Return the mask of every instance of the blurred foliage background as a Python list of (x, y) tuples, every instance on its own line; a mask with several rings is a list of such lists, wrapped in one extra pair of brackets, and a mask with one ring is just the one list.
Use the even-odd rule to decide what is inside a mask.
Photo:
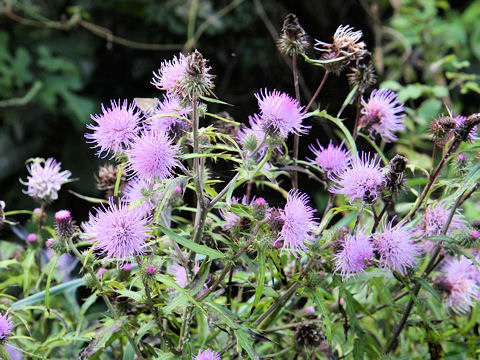
[[(160, 96), (150, 83), (152, 71), (157, 71), (162, 61), (181, 51), (187, 52), (197, 47), (209, 60), (216, 78), (216, 95), (235, 106), (226, 109), (237, 121), (245, 122), (258, 109), (253, 93), (266, 86), (294, 94), (289, 60), (277, 51), (275, 42), (285, 17), (290, 12), (295, 13), (311, 38), (329, 42), (339, 24), (348, 24), (363, 31), (366, 43), (372, 53), (379, 78), (378, 83), (399, 92), (409, 111), (408, 127), (417, 127), (416, 136), (412, 138), (407, 130), (400, 139), (398, 149), (428, 168), (429, 155), (432, 144), (424, 139), (429, 121), (449, 107), (457, 114), (478, 113), (480, 41), (480, 27), (475, 25), (480, 13), (480, 3), (476, 1), (404, 0), (285, 1), (269, 0), (106, 0), (102, 1), (22, 0), (0, 0), (0, 198), (6, 201), (8, 210), (30, 208), (35, 206), (32, 200), (21, 192), (20, 178), (26, 178), (25, 160), (34, 157), (55, 157), (79, 180), (66, 187), (83, 194), (96, 196), (93, 175), (106, 160), (97, 158), (84, 139), (85, 125), (90, 122), (90, 114), (100, 112), (100, 105), (111, 99)], [(331, 76), (320, 97), (320, 107), (336, 111), (345, 99), (347, 82), (344, 76)], [(323, 71), (300, 62), (302, 103), (305, 104), (323, 76)], [(85, 218), (90, 205), (63, 190), (56, 208), (69, 207), (77, 218)], [(301, 158), (309, 155), (306, 146), (318, 137), (323, 142), (333, 135), (330, 129), (311, 123), (313, 128), (308, 136), (302, 137), (303, 151)], [(315, 187), (307, 187), (309, 179), (300, 178), (300, 185), (314, 195)], [(352, 125), (352, 109), (344, 112), (348, 124)], [(225, 111), (224, 107), (211, 110)]]

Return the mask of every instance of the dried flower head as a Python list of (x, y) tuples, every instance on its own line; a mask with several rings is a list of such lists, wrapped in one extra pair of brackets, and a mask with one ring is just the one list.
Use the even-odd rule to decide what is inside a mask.
[(156, 130), (167, 133), (177, 128), (181, 128), (186, 132), (191, 125), (180, 117), (186, 117), (190, 113), (191, 109), (189, 106), (185, 107), (182, 106), (179, 98), (175, 96), (165, 96), (163, 101), (159, 105), (152, 113), (152, 119), (149, 123), (149, 130)]
[(408, 159), (404, 156), (400, 154), (396, 154), (391, 160), (388, 167), (388, 171), (385, 176), (385, 188), (393, 195), (397, 194), (404, 188), (405, 178), (405, 170), (408, 163)]
[(0, 316), (0, 343), (4, 343), (7, 339), (11, 333), (13, 328), (13, 323), (8, 315), (8, 309), (5, 314), (1, 315)]
[(147, 226), (150, 220), (149, 218), (144, 216), (144, 212), (140, 209), (136, 208), (130, 208), (127, 201), (122, 198), (116, 204), (113, 198), (110, 198), (108, 207), (103, 206), (96, 209), (96, 215), (90, 214), (88, 222), (82, 224), (85, 240), (92, 242), (92, 250), (98, 250), (100, 255), (105, 256), (105, 261), (112, 260), (119, 260), (123, 263), (128, 259), (134, 256), (144, 254), (143, 248), (148, 237), (149, 228)]
[(314, 216), (315, 210), (308, 205), (309, 197), (305, 194), (300, 193), (297, 189), (293, 189), (288, 192), (287, 202), (283, 210), (280, 210), (279, 216), (283, 224), (277, 240), (282, 243), (282, 249), (297, 257), (307, 249), (309, 245), (313, 244), (316, 240), (312, 233), (319, 226)]
[(122, 105), (119, 99), (118, 103), (112, 100), (111, 103), (111, 108), (106, 108), (102, 103), (102, 114), (98, 115), (91, 115), (92, 120), (96, 122), (96, 125), (88, 124), (86, 127), (94, 132), (85, 134), (85, 138), (89, 140), (88, 142), (95, 144), (91, 148), (99, 148), (96, 155), (100, 157), (105, 153), (104, 157), (110, 152), (112, 152), (112, 157), (118, 152), (122, 152), (130, 146), (139, 129), (139, 125), (141, 118), (141, 113), (132, 102), (129, 106), (127, 100), (124, 100)]
[(200, 349), (198, 353), (198, 354), (191, 359), (194, 360), (221, 360), (220, 355), (210, 349), (208, 349), (201, 351)]
[(49, 157), (47, 160), (41, 159), (34, 159), (31, 163), (27, 165), (27, 169), (31, 176), (27, 176), (27, 181), (19, 180), (23, 185), (27, 185), (27, 190), (23, 192), (30, 196), (35, 200), (39, 202), (50, 203), (58, 198), (58, 192), (63, 184), (68, 181), (71, 175), (71, 171), (61, 171), (61, 163), (57, 163), (55, 159)]
[(380, 256), (380, 263), (383, 268), (388, 268), (393, 271), (397, 271), (402, 274), (406, 274), (407, 268), (413, 268), (415, 265), (421, 252), (421, 246), (417, 244), (415, 237), (415, 229), (413, 229), (411, 225), (401, 222), (394, 226), (392, 221), (388, 224), (385, 216), (381, 229), (381, 230), (374, 235), (374, 240), (375, 246)]
[(360, 155), (356, 154), (350, 159), (349, 166), (335, 173), (332, 179), (335, 183), (329, 190), (332, 193), (342, 194), (349, 197), (352, 204), (354, 200), (359, 200), (367, 204), (372, 204), (381, 192), (385, 183), (385, 177), (384, 172), (380, 166), (380, 160), (377, 153), (371, 158), (369, 153), (362, 153)]
[(358, 230), (355, 235), (347, 234), (342, 241), (342, 249), (334, 255), (335, 269), (335, 273), (339, 272), (344, 280), (351, 276), (365, 271), (374, 255), (374, 247), (369, 235), (366, 235), (364, 228), (363, 230)]
[(297, 100), (292, 98), (286, 94), (275, 90), (269, 93), (265, 88), (262, 92), (255, 94), (260, 110), (260, 115), (255, 117), (255, 121), (260, 125), (266, 134), (270, 135), (274, 135), (278, 134), (285, 138), (291, 133), (299, 135), (307, 133), (308, 131), (306, 126), (302, 125), (302, 122), (306, 115)]
[(163, 132), (154, 130), (143, 133), (135, 138), (130, 150), (127, 152), (130, 157), (128, 164), (128, 169), (141, 179), (150, 182), (159, 179), (165, 179), (171, 177), (173, 169), (180, 165), (179, 160), (179, 145), (174, 145), (171, 139)]
[[(347, 77), (349, 83), (352, 88), (358, 85), (358, 91), (361, 95), (368, 89), (372, 86), (376, 84), (376, 75), (375, 70), (369, 58), (366, 62), (364, 57), (363, 59), (357, 59), (356, 64), (350, 68), (350, 72)], [(370, 58), (370, 56), (367, 57)]]
[[(107, 197), (113, 196), (114, 191), (120, 167), (119, 165), (115, 166), (111, 164), (106, 164), (99, 167), (98, 172), (98, 176), (96, 173), (94, 176), (96, 183), (96, 189), (106, 192)], [(122, 172), (119, 189), (121, 191), (123, 188), (125, 180), (125, 176)]]
[(304, 30), (299, 23), (297, 16), (295, 14), (289, 13), (285, 18), (280, 36), (277, 42), (277, 46), (281, 53), (288, 56), (291, 56), (295, 54), (304, 53), (309, 46), (308, 36), (306, 34)]
[(187, 65), (187, 59), (184, 55), (180, 53), (178, 59), (176, 56), (170, 61), (165, 60), (161, 65), (158, 74), (154, 72), (153, 74), (154, 76), (151, 82), (157, 89), (166, 91), (167, 93), (172, 94), (179, 92), (181, 89), (181, 81), (185, 74)]
[(475, 125), (470, 128), (469, 132), (468, 129), (462, 129), (467, 126), (468, 126), (467, 117), (459, 115), (454, 118), (456, 125), (457, 130), (455, 131), (458, 132), (461, 137), (463, 142), (464, 141), (471, 142), (479, 140), (480, 138), (478, 135), (478, 125)]
[(403, 117), (405, 116), (403, 106), (399, 101), (396, 93), (388, 89), (382, 89), (378, 90), (373, 90), (367, 103), (362, 99), (362, 105), (363, 107), (361, 111), (362, 115), (360, 119), (360, 125), (368, 129), (372, 133), (374, 132), (379, 134), (384, 141), (389, 142), (397, 140), (397, 136), (393, 134), (393, 132), (405, 130), (405, 127)]
[(317, 347), (325, 340), (325, 336), (323, 332), (317, 325), (313, 324), (307, 324), (296, 328), (294, 338), (295, 344), (305, 347)]
[(434, 119), (430, 125), (429, 131), (432, 133), (434, 141), (437, 146), (441, 146), (445, 144), (451, 137), (456, 126), (456, 120), (449, 116), (441, 116), (438, 118)]
[(192, 99), (205, 94), (209, 92), (214, 86), (213, 80), (214, 76), (209, 73), (212, 68), (207, 66), (207, 61), (208, 62), (197, 49), (186, 58), (187, 63), (184, 75), (181, 79), (181, 91), (184, 98)]
[(335, 173), (340, 171), (346, 168), (348, 164), (349, 160), (349, 151), (342, 148), (344, 143), (343, 140), (339, 146), (334, 146), (331, 140), (329, 144), (325, 149), (322, 145), (321, 146), (317, 138), (318, 149), (313, 146), (313, 144), (308, 147), (316, 156), (314, 160), (309, 160), (317, 165), (321, 169), (326, 172), (328, 177)]

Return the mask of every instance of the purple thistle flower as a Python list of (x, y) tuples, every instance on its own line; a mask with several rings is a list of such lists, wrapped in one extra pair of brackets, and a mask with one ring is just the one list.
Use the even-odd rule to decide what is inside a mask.
[(159, 105), (152, 113), (152, 119), (149, 123), (149, 130), (157, 130), (166, 133), (170, 131), (175, 124), (181, 124), (186, 130), (189, 128), (190, 124), (184, 120), (183, 120), (178, 117), (185, 117), (191, 112), (191, 107), (187, 107), (185, 108), (180, 105), (180, 101), (178, 97), (174, 96), (165, 96), (163, 101)]
[(134, 178), (128, 181), (127, 185), (123, 191), (123, 195), (130, 205), (141, 208), (146, 214), (151, 211), (155, 207), (155, 203), (159, 200), (160, 194), (153, 191), (151, 198), (147, 198), (146, 194), (152, 191), (162, 185), (158, 184), (153, 184), (153, 186), (144, 180), (136, 178)]
[(121, 260), (123, 264), (128, 258), (138, 255), (143, 254), (143, 248), (146, 240), (149, 236), (148, 232), (150, 229), (146, 226), (151, 219), (144, 216), (144, 212), (138, 208), (129, 208), (127, 201), (122, 197), (117, 205), (110, 197), (108, 209), (104, 206), (96, 209), (97, 213), (94, 217), (90, 212), (89, 221), (81, 225), (85, 235), (85, 239), (93, 244), (92, 249), (98, 250), (100, 254), (105, 256), (106, 260)]
[(27, 181), (20, 180), (20, 183), (27, 186), (27, 190), (23, 192), (30, 196), (37, 201), (42, 202), (50, 203), (58, 198), (58, 192), (63, 184), (68, 181), (71, 174), (70, 170), (61, 171), (61, 163), (57, 163), (55, 159), (49, 157), (44, 163), (43, 168), (42, 166), (43, 158), (40, 161), (36, 160), (27, 166), (27, 170), (31, 176), (27, 176)]
[(37, 235), (34, 233), (30, 233), (27, 237), (28, 242), (32, 243), (37, 241)]
[(159, 179), (165, 179), (172, 176), (172, 169), (180, 165), (178, 158), (180, 149), (178, 145), (174, 145), (172, 141), (165, 133), (158, 131), (152, 131), (148, 132), (144, 132), (139, 136), (136, 137), (128, 153), (130, 157), (128, 164), (129, 170), (142, 179), (149, 182)]
[(367, 103), (362, 99), (363, 110), (361, 110), (362, 116), (360, 119), (360, 125), (366, 127), (380, 135), (384, 141), (388, 142), (397, 140), (397, 136), (393, 134), (393, 132), (400, 131), (405, 129), (403, 118), (406, 114), (403, 114), (404, 108), (402, 104), (400, 104), (396, 93), (388, 89), (383, 89), (379, 90), (373, 90)]
[[(255, 115), (248, 117), (250, 126), (249, 128), (247, 127), (240, 130), (237, 137), (244, 150), (252, 152), (262, 143), (265, 137), (265, 134), (263, 129), (259, 122), (261, 121), (256, 113)], [(258, 151), (259, 156), (263, 156), (268, 149), (268, 144), (266, 141)], [(250, 145), (252, 144), (256, 145), (253, 147)]]
[(199, 353), (191, 359), (194, 360), (221, 360), (220, 355), (210, 349), (207, 349), (203, 351), (199, 350)]
[[(425, 215), (421, 217), (420, 222), (417, 228), (418, 233), (426, 237), (438, 235), (441, 235), (448, 218), (451, 211), (451, 206), (444, 201), (440, 201), (434, 205), (429, 205), (426, 210)], [(454, 230), (461, 229), (465, 227), (467, 223), (464, 217), (460, 212), (462, 210), (457, 209), (452, 219), (446, 235), (451, 236)]]
[(132, 265), (129, 263), (125, 263), (122, 268), (122, 270), (126, 272), (130, 272), (132, 269)]
[(462, 255), (459, 259), (452, 257), (446, 261), (442, 269), (444, 275), (444, 279), (449, 287), (448, 295), (444, 301), (445, 306), (449, 309), (458, 314), (463, 314), (469, 311), (473, 305), (473, 301), (480, 295), (480, 290), (475, 281), (477, 274), (478, 274), (472, 261), (464, 256)]
[(279, 218), (283, 223), (279, 236), (279, 238), (275, 241), (283, 243), (282, 250), (285, 250), (296, 257), (307, 249), (309, 245), (314, 243), (315, 239), (312, 233), (319, 224), (315, 221), (314, 214), (315, 210), (308, 205), (309, 197), (305, 194), (300, 193), (297, 189), (293, 189), (289, 191), (287, 198), (287, 202), (283, 210), (279, 210)]
[(276, 90), (269, 92), (265, 89), (265, 90), (255, 94), (260, 110), (260, 116), (258, 116), (258, 121), (264, 131), (269, 134), (276, 134), (278, 133), (285, 138), (291, 133), (297, 134), (298, 135), (308, 133), (307, 127), (302, 125), (302, 121), (306, 116), (306, 114), (296, 99), (294, 99), (287, 95)]
[(313, 162), (320, 168), (327, 173), (327, 177), (331, 175), (346, 168), (348, 164), (349, 158), (349, 151), (342, 149), (344, 142), (343, 140), (338, 147), (334, 145), (331, 140), (327, 148), (321, 146), (317, 138), (318, 149), (311, 144), (309, 148), (316, 156), (315, 160), (307, 159)]
[(175, 281), (180, 287), (185, 288), (188, 283), (187, 271), (186, 270), (183, 266), (177, 263), (176, 263), (168, 267), (168, 273), (173, 276), (173, 277)]
[(350, 197), (350, 204), (355, 200), (360, 200), (367, 204), (373, 203), (377, 198), (385, 181), (384, 171), (380, 168), (380, 159), (377, 153), (371, 158), (369, 153), (362, 152), (360, 156), (357, 154), (350, 159), (348, 167), (338, 171), (332, 176), (332, 180), (337, 183), (328, 189), (331, 193), (335, 193)]
[(100, 267), (97, 272), (97, 276), (98, 278), (102, 278), (105, 273), (107, 273), (107, 269), (103, 267)]
[(99, 158), (104, 151), (105, 157), (109, 152), (113, 152), (112, 158), (116, 152), (123, 151), (130, 146), (139, 129), (139, 125), (141, 118), (141, 112), (135, 108), (135, 104), (129, 104), (125, 99), (122, 105), (119, 100), (118, 103), (112, 100), (111, 103), (111, 108), (107, 108), (102, 104), (102, 115), (91, 115), (91, 118), (97, 123), (96, 125), (88, 124), (86, 127), (94, 132), (85, 134), (90, 143), (96, 144), (92, 148), (99, 148), (96, 154)]
[(157, 271), (155, 266), (153, 265), (149, 265), (147, 266), (146, 266), (145, 270), (148, 275), (154, 275), (156, 272)]
[(4, 341), (10, 334), (13, 328), (13, 323), (8, 316), (8, 312), (10, 310), (7, 310), (7, 311), (4, 315), (0, 315), (0, 341)]
[(186, 71), (187, 64), (187, 60), (185, 56), (180, 53), (178, 59), (175, 55), (172, 60), (168, 61), (166, 60), (162, 63), (158, 73), (153, 73), (154, 77), (153, 77), (151, 82), (157, 89), (166, 91), (171, 94), (180, 91), (181, 81)]
[(421, 247), (416, 243), (415, 236), (415, 229), (403, 222), (398, 223), (394, 228), (393, 223), (393, 219), (388, 225), (385, 217), (382, 226), (382, 231), (374, 235), (374, 240), (376, 248), (380, 256), (380, 263), (383, 268), (389, 268), (393, 271), (397, 271), (404, 275), (408, 267), (414, 267), (421, 252)]
[(336, 266), (335, 273), (339, 272), (344, 280), (352, 275), (364, 272), (368, 265), (368, 262), (374, 257), (374, 247), (369, 235), (365, 235), (365, 230), (359, 230), (356, 235), (347, 234), (341, 242), (343, 248), (333, 257)]
[[(480, 138), (478, 135), (478, 126), (474, 126), (468, 136), (468, 141), (476, 141)], [(457, 127), (461, 126), (467, 118), (467, 117), (459, 115), (454, 118)]]

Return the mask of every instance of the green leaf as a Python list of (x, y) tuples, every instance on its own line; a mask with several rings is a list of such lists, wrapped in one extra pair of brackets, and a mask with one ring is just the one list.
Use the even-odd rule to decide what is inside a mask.
[(82, 195), (74, 191), (70, 190), (69, 191), (70, 193), (79, 198), (88, 202), (93, 203), (108, 203), (108, 201), (104, 199), (96, 198)]
[(344, 134), (350, 147), (352, 150), (352, 155), (358, 152), (357, 151), (357, 150), (355, 142), (352, 136), (349, 131), (342, 122), (341, 120), (328, 114), (325, 110), (321, 111), (317, 110), (306, 115), (309, 116), (314, 116), (326, 118), (328, 120), (332, 122), (338, 126)]
[(45, 306), (48, 310), (50, 303), (50, 287), (52, 275), (55, 268), (59, 259), (60, 255), (58, 254), (56, 254), (53, 262), (52, 262), (50, 270), (48, 274), (45, 291)]
[(250, 359), (257, 360), (261, 360), (261, 358), (254, 350), (252, 346), (253, 341), (250, 338), (250, 337), (241, 330), (235, 330), (234, 333), (237, 339), (237, 344), (239, 348), (245, 350), (247, 353)]
[(211, 248), (204, 245), (197, 244), (192, 241), (182, 237), (173, 231), (161, 225), (158, 225), (158, 228), (166, 235), (173, 240), (180, 244), (197, 253), (206, 255), (213, 259), (218, 259), (223, 258), (226, 256), (219, 251)]
[(233, 105), (217, 99), (204, 96), (199, 96), (199, 98), (207, 102), (219, 104), (230, 106), (234, 106)]
[(255, 296), (253, 305), (252, 310), (257, 306), (263, 293), (265, 279), (266, 263), (266, 258), (265, 249), (259, 249), (258, 256), (258, 278)]
[(115, 290), (117, 293), (124, 297), (127, 297), (132, 299), (139, 303), (144, 302), (144, 298), (142, 294), (139, 292), (129, 290), (125, 289), (121, 289), (119, 290)]

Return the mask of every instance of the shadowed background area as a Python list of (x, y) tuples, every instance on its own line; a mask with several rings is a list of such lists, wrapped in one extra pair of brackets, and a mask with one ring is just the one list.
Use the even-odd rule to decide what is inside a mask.
[[(257, 111), (257, 103), (253, 93), (265, 88), (284, 91), (294, 96), (290, 59), (280, 54), (275, 44), (285, 16), (294, 12), (311, 38), (329, 42), (339, 24), (348, 24), (363, 32), (365, 41), (374, 58), (380, 83), (388, 79), (402, 85), (420, 82), (432, 85), (432, 89), (410, 89), (405, 98), (412, 108), (421, 105), (427, 96), (436, 98), (431, 114), (441, 111), (442, 101), (458, 111), (474, 111), (475, 95), (479, 88), (474, 78), (469, 90), (462, 93), (465, 82), (449, 87), (450, 93), (427, 93), (437, 86), (447, 88), (446, 80), (432, 66), (442, 67), (438, 62), (446, 54), (454, 53), (456, 62), (450, 60), (452, 70), (468, 69), (470, 73), (478, 72), (476, 59), (480, 56), (480, 31), (467, 31), (480, 11), (475, 2), (459, 1), (449, 7), (448, 3), (429, 1), (416, 2), (403, 0), (387, 1), (343, 1), (339, 2), (309, 1), (238, 0), (230, 1), (200, 0), (178, 1), (118, 0), (113, 1), (0, 1), (0, 196), (7, 204), (7, 209), (31, 209), (36, 206), (30, 198), (22, 193), (18, 178), (26, 178), (25, 160), (34, 157), (54, 157), (79, 180), (64, 186), (53, 209), (70, 208), (76, 218), (84, 219), (92, 205), (66, 192), (70, 189), (89, 196), (101, 196), (95, 188), (93, 175), (107, 159), (98, 159), (85, 141), (86, 124), (91, 122), (90, 115), (101, 111), (100, 103), (108, 104), (111, 99), (127, 99), (131, 102), (134, 97), (161, 97), (160, 92), (149, 83), (153, 72), (157, 71), (162, 61), (182, 51), (186, 53), (196, 48), (205, 55), (215, 75), (215, 95), (234, 106), (229, 107), (210, 105), (210, 112), (228, 111), (236, 121), (247, 123), (247, 117)], [(331, 76), (317, 103), (335, 114), (346, 97), (347, 82), (344, 75), (339, 77)], [(308, 65), (301, 60), (299, 66), (301, 77), (301, 103), (305, 105), (323, 76), (323, 69)], [(333, 136), (332, 130), (309, 119), (306, 123), (313, 127), (308, 136), (302, 136), (300, 159), (310, 155), (307, 146), (317, 138), (324, 144)], [(316, 199), (317, 206), (320, 211), (325, 194), (319, 196), (320, 186), (302, 175), (299, 186)], [(351, 126), (353, 113), (349, 107), (344, 113), (347, 126)], [(446, 30), (455, 40), (443, 39)], [(463, 68), (459, 62), (470, 60)], [(311, 57), (319, 56), (312, 48)]]

